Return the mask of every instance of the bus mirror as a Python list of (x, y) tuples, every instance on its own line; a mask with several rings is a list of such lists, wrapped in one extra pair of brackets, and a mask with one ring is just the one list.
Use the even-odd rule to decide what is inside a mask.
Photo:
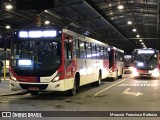
[(72, 43), (66, 43), (66, 47), (68, 51), (72, 51), (73, 45)]

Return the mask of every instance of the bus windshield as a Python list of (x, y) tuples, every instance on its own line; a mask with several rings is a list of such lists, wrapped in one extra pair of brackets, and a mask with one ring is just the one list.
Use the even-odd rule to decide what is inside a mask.
[(12, 44), (11, 63), (12, 68), (13, 68), (18, 75), (37, 76), (45, 76), (52, 75), (52, 73), (54, 73), (60, 65), (61, 63), (61, 42), (53, 41), (46, 41), (48, 40), (43, 41), (33, 40), (27, 41), (29, 40), (22, 40), (18, 41), (14, 41)]
[(133, 54), (134, 62), (133, 64), (139, 69), (141, 69), (152, 70), (156, 68), (158, 64), (158, 52), (153, 53), (149, 53), (145, 54), (147, 53), (140, 54), (136, 52)]
[(124, 58), (124, 66), (126, 67), (130, 67), (131, 65), (131, 56), (129, 55), (125, 55)]

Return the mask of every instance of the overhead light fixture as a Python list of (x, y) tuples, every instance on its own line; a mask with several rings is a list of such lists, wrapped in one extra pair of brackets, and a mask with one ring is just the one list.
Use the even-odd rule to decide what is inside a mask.
[(132, 24), (132, 21), (130, 21), (126, 22), (130, 25)]
[(136, 37), (140, 37), (140, 35), (136, 35)]
[(138, 40), (141, 42), (142, 42), (142, 39)]
[(50, 24), (50, 22), (51, 21), (47, 20), (45, 22), (46, 25)]
[(125, 7), (123, 5), (119, 5), (118, 8), (120, 10), (121, 10)]
[(90, 35), (90, 32), (89, 31), (85, 31), (84, 34), (86, 35)]
[(136, 32), (136, 29), (134, 27), (133, 32)]
[(144, 45), (143, 41), (141, 44)]
[(48, 12), (48, 10), (44, 10), (44, 12)]
[(11, 4), (6, 4), (5, 8), (8, 10), (11, 10), (13, 7), (13, 5)]
[(110, 8), (112, 5), (112, 4), (108, 4)]
[(110, 12), (110, 15), (114, 14), (112, 13), (114, 12)]
[(10, 29), (11, 28), (10, 25), (6, 25), (6, 29)]

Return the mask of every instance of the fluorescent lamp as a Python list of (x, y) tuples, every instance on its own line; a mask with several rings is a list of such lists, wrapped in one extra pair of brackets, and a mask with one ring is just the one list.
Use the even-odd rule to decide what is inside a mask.
[(130, 21), (126, 22), (130, 25), (132, 24), (132, 21)]
[(140, 37), (140, 35), (136, 35), (136, 37)]
[(10, 4), (7, 4), (6, 7), (6, 9), (10, 10), (11, 9), (14, 7)]
[(10, 29), (11, 28), (10, 25), (6, 25), (6, 29)]
[(120, 10), (124, 8), (124, 6), (123, 5), (119, 5), (118, 8), (119, 10), (120, 8)]
[(133, 32), (136, 32), (136, 29), (133, 29)]
[(50, 24), (50, 21), (46, 20), (45, 23), (46, 25)]

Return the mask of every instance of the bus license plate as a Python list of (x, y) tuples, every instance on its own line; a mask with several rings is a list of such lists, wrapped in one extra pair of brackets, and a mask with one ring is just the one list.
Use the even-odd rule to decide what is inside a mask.
[(39, 90), (38, 87), (29, 87), (29, 90)]

